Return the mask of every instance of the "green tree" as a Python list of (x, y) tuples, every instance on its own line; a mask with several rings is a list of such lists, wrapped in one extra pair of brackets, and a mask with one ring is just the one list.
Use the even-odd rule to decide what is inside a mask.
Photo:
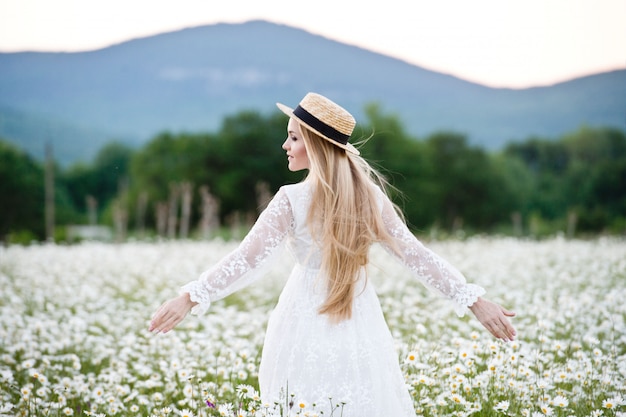
[(432, 201), (433, 206), (437, 213), (437, 220), (443, 227), (451, 229), (464, 225), (484, 230), (491, 228), (498, 224), (508, 220), (515, 206), (510, 198), (511, 194), (503, 177), (495, 168), (491, 160), (483, 149), (476, 147), (470, 147), (465, 136), (461, 134), (449, 132), (441, 132), (431, 135), (427, 140), (428, 158), (433, 167), (432, 174), (432, 180), (436, 187), (436, 193)]
[(429, 201), (436, 191), (436, 186), (430, 180), (432, 176), (432, 166), (427, 158), (425, 144), (407, 134), (397, 116), (383, 114), (379, 105), (374, 103), (367, 106), (365, 110), (367, 122), (362, 128), (364, 134), (367, 139), (363, 145), (361, 150), (364, 157), (385, 176), (398, 193), (392, 192), (392, 198), (403, 210), (409, 224), (419, 230), (433, 223), (435, 213)]
[(531, 138), (525, 142), (509, 144), (504, 150), (504, 154), (511, 157), (518, 158), (526, 165), (532, 176), (532, 191), (529, 197), (528, 205), (531, 211), (544, 219), (553, 220), (564, 217), (568, 209), (568, 198), (566, 186), (566, 175), (570, 161), (570, 155), (562, 142), (536, 138)]
[[(491, 164), (494, 170), (495, 177), (502, 181), (502, 186), (494, 196), (492, 203), (500, 210), (502, 215), (509, 213), (510, 215), (509, 219), (502, 218), (503, 225), (508, 220), (513, 224), (515, 216), (519, 216), (519, 227), (524, 228), (524, 219), (528, 219), (532, 212), (533, 208), (530, 203), (534, 185), (534, 180), (530, 171), (520, 158), (506, 154), (502, 152), (491, 154)], [(516, 230), (515, 233), (523, 233), (523, 230)]]
[(532, 178), (532, 190), (527, 207), (540, 218), (555, 223), (565, 224), (570, 214), (576, 214), (578, 222), (577, 228), (581, 231), (600, 232), (615, 223), (620, 224), (625, 222), (626, 196), (626, 173), (624, 167), (626, 163), (626, 138), (623, 132), (610, 128), (594, 128), (585, 127), (555, 140), (533, 138), (524, 142), (507, 145), (505, 155), (518, 158), (527, 166)]
[(567, 150), (570, 162), (566, 173), (565, 186), (569, 208), (578, 214), (578, 230), (597, 232), (604, 230), (616, 221), (626, 218), (626, 136), (619, 130), (608, 128), (593, 128), (583, 127), (577, 131), (564, 136), (561, 141)]
[(203, 136), (188, 134), (175, 135), (169, 132), (165, 132), (158, 135), (136, 153), (131, 162), (131, 173), (134, 188), (147, 191), (154, 200), (167, 200), (169, 192), (168, 186), (171, 182), (192, 181), (203, 176), (203, 172), (198, 172), (197, 169), (201, 163), (204, 152), (202, 145)]
[[(214, 177), (220, 181), (215, 183), (213, 188), (221, 200), (223, 213), (230, 213), (234, 211), (257, 212), (258, 206), (255, 191), (257, 184), (261, 181), (268, 183), (272, 192), (285, 183), (297, 181), (302, 178), (302, 173), (292, 173), (288, 171), (286, 155), (281, 146), (287, 136), (286, 129), (288, 120), (283, 113), (275, 112), (267, 118), (258, 113), (251, 111), (243, 111), (234, 116), (225, 118), (219, 133), (219, 148), (209, 163), (211, 169), (224, 167)], [(219, 156), (219, 161), (214, 157)]]
[[(288, 171), (285, 153), (281, 146), (286, 136), (286, 128), (287, 120), (284, 114), (277, 112), (266, 117), (257, 112), (244, 111), (235, 115), (226, 117), (218, 132), (213, 134), (182, 134), (162, 133), (149, 142), (144, 148), (137, 152), (131, 163), (131, 202), (140, 190), (148, 192), (151, 201), (167, 201), (169, 193), (169, 184), (185, 181), (191, 182), (196, 190), (201, 186), (207, 185), (220, 202), (220, 215), (223, 220), (235, 211), (245, 213), (256, 213), (258, 209), (256, 194), (256, 187), (259, 182), (267, 182), (272, 193), (285, 183), (297, 181), (302, 178), (302, 173), (292, 173)], [(198, 217), (198, 206), (196, 203), (193, 215), (195, 221)]]
[[(66, 188), (73, 207), (80, 213), (86, 213), (86, 199), (88, 195), (94, 197), (103, 210), (118, 193), (123, 182), (128, 181), (130, 165), (134, 150), (125, 144), (112, 142), (103, 147), (97, 154), (92, 164), (79, 163), (72, 166), (60, 176), (60, 180)], [(80, 221), (85, 221), (83, 215)]]
[(14, 146), (3, 140), (0, 140), (0, 194), (2, 201), (0, 205), (0, 239), (4, 240), (10, 232), (31, 232), (35, 238), (43, 238), (45, 233), (44, 228), (44, 180), (43, 167), (29, 156)]
[[(170, 132), (164, 132), (159, 134), (133, 155), (130, 164), (130, 178), (128, 194), (123, 202), (130, 213), (134, 213), (139, 198), (142, 193), (146, 194), (150, 203), (147, 213), (147, 222), (154, 221), (154, 209), (159, 202), (167, 202), (170, 194), (170, 185), (185, 182), (191, 182), (194, 187), (210, 183), (212, 174), (206, 165), (207, 156), (213, 153), (212, 151), (217, 148), (217, 137), (210, 134), (199, 134), (183, 133), (176, 135)], [(193, 215), (197, 217), (197, 210), (193, 210)]]

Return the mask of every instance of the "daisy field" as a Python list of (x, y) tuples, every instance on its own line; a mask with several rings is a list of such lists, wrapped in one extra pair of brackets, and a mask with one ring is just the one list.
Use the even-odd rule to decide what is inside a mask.
[[(269, 405), (261, 401), (256, 380), (266, 323), (292, 265), (287, 255), (264, 278), (228, 298), (214, 303), (206, 316), (189, 316), (175, 331), (157, 335), (147, 332), (150, 316), (160, 303), (176, 294), (180, 286), (193, 279), (236, 246), (236, 241), (166, 241), (113, 244), (88, 242), (72, 245), (49, 244), (0, 247), (0, 416), (319, 416), (319, 405), (307, 403), (286, 388), (284, 402)], [(397, 352), (418, 416), (626, 416), (626, 241), (620, 239), (567, 240), (557, 237), (540, 241), (476, 236), (468, 239), (424, 242), (462, 271), (468, 280), (487, 288), (487, 297), (515, 311), (518, 340), (508, 343), (495, 340), (470, 314), (459, 319), (446, 301), (428, 291), (403, 267), (379, 248), (372, 248), (369, 277), (378, 292), (383, 310), (397, 344)], [(329, 397), (337, 417), (350, 403)]]

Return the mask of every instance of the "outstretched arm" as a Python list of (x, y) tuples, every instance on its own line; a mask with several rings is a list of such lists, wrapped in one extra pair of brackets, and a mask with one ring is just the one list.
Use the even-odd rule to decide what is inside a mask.
[(387, 231), (393, 238), (395, 245), (385, 247), (391, 252), (428, 288), (451, 300), (458, 315), (463, 315), (469, 308), (483, 326), (496, 337), (506, 341), (513, 340), (516, 332), (508, 319), (516, 314), (482, 297), (485, 293), (484, 289), (474, 284), (468, 284), (464, 276), (455, 268), (442, 258), (423, 245), (408, 228), (402, 219), (397, 214), (388, 198), (382, 195), (382, 214)]
[(281, 189), (275, 196), (238, 247), (223, 258), (215, 265), (200, 275), (198, 279), (183, 286), (179, 296), (168, 301), (159, 307), (153, 316), (149, 327), (149, 331), (165, 332), (170, 330), (178, 324), (190, 311), (195, 314), (203, 313), (208, 309), (211, 303), (247, 286), (264, 274), (278, 254), (281, 247), (293, 225), (293, 215), (289, 201), (285, 192)]

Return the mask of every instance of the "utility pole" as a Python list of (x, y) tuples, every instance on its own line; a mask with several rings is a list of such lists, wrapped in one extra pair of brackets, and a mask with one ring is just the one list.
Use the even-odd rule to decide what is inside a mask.
[(51, 143), (47, 141), (45, 151), (46, 162), (45, 167), (45, 223), (46, 237), (47, 241), (52, 242), (54, 241), (55, 229), (55, 215), (54, 196), (55, 192), (54, 187), (54, 167), (53, 152)]

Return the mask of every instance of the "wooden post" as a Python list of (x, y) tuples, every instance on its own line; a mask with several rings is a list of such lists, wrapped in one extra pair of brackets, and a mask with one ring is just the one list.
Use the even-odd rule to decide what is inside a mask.
[(520, 237), (521, 236), (523, 232), (522, 223), (522, 217), (520, 211), (516, 211), (511, 214), (511, 218), (513, 227), (513, 232), (516, 237)]
[(181, 212), (180, 229), (179, 234), (181, 239), (186, 239), (189, 234), (189, 228), (191, 213), (191, 207), (193, 195), (193, 185), (189, 182), (183, 182), (180, 184), (181, 200)]
[(119, 199), (113, 204), (113, 215), (116, 234), (116, 241), (120, 243), (126, 241), (128, 218), (128, 213), (124, 205), (123, 200)]
[(455, 216), (453, 222), (452, 229), (453, 233), (457, 233), (462, 232), (464, 222), (462, 217), (459, 216)]
[(576, 228), (578, 220), (578, 216), (576, 210), (572, 210), (574, 209), (568, 211), (567, 220), (567, 237), (571, 239), (575, 237), (576, 232)]
[(259, 214), (266, 208), (270, 201), (272, 197), (270, 190), (269, 184), (264, 181), (260, 181), (255, 184), (255, 189), (257, 201), (257, 209)]
[(160, 237), (164, 237), (166, 233), (168, 218), (168, 202), (158, 202), (156, 205), (156, 217), (157, 235)]
[(54, 197), (55, 193), (54, 180), (54, 165), (52, 144), (48, 142), (45, 149), (46, 162), (45, 167), (45, 221), (46, 239), (52, 242), (54, 241), (55, 229), (55, 201)]
[(129, 186), (127, 177), (123, 177), (118, 180), (118, 195), (116, 203), (113, 208), (113, 214), (117, 232), (118, 241), (122, 242), (126, 240), (128, 227), (128, 221), (129, 219), (127, 205), (128, 207), (128, 190)]
[(200, 228), (203, 239), (209, 239), (215, 230), (219, 229), (219, 202), (210, 192), (209, 187), (205, 185), (200, 187), (201, 203), (201, 215)]
[(178, 202), (180, 190), (178, 184), (174, 183), (170, 183), (169, 207), (168, 211), (168, 215), (167, 230), (168, 238), (172, 239), (176, 239), (176, 232), (178, 217)]
[(86, 202), (88, 213), (88, 224), (91, 226), (95, 226), (97, 223), (97, 208), (98, 204), (96, 199), (91, 195), (87, 195), (86, 198)]
[(242, 216), (240, 211), (234, 211), (226, 217), (226, 221), (229, 226), (231, 233), (231, 239), (240, 241), (243, 227), (242, 224)]
[(148, 201), (148, 196), (147, 192), (143, 191), (139, 194), (138, 198), (136, 212), (136, 225), (138, 232), (139, 237), (143, 238), (145, 234), (145, 218)]

